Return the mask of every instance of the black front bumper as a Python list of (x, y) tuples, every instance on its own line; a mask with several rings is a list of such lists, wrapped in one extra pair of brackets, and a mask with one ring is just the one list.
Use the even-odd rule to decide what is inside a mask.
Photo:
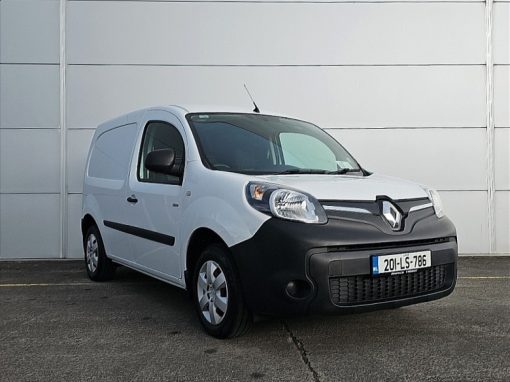
[[(321, 225), (304, 224), (272, 218), (264, 223), (254, 237), (231, 248), (240, 274), (244, 295), (250, 309), (255, 313), (270, 315), (291, 315), (315, 312), (328, 312), (332, 313), (362, 311), (402, 306), (441, 298), (451, 293), (455, 287), (457, 267), (457, 245), (455, 228), (447, 217), (439, 219), (431, 211), (420, 211), (405, 232), (392, 232), (356, 219), (329, 219), (328, 223)], [(432, 266), (413, 273), (391, 276), (371, 276), (371, 256), (422, 251), (431, 251)], [(288, 284), (293, 280), (298, 287), (296, 294), (289, 293)]]

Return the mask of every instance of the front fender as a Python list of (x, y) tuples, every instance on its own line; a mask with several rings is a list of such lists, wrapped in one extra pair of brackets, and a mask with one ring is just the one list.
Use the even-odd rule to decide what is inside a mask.
[(83, 219), (86, 215), (90, 215), (94, 220), (98, 226), (100, 230), (103, 226), (103, 222), (102, 215), (100, 211), (99, 205), (96, 198), (91, 194), (84, 194), (82, 198), (82, 210), (81, 219)]
[(265, 221), (271, 218), (255, 210), (246, 203), (231, 203), (227, 202), (222, 198), (211, 196), (206, 197), (204, 196), (190, 204), (183, 213), (182, 220), (184, 224), (182, 228), (182, 232), (185, 244), (184, 251), (188, 246), (191, 235), (199, 228), (208, 228), (214, 232), (230, 247), (251, 238)]

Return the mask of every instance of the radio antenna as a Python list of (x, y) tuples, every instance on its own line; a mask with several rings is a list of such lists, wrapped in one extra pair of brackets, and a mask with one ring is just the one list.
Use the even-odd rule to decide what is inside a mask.
[(244, 87), (246, 91), (254, 106), (253, 112), (258, 113), (260, 113), (260, 111), (254, 100), (247, 87), (245, 83), (244, 86)]

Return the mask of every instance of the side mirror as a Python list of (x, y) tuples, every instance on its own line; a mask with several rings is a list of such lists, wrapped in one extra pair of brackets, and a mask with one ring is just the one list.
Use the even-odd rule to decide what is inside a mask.
[(153, 171), (159, 173), (170, 175), (178, 176), (182, 175), (181, 165), (176, 165), (176, 158), (175, 151), (170, 148), (168, 149), (163, 149), (155, 150), (147, 154), (145, 161), (145, 166), (149, 171)]

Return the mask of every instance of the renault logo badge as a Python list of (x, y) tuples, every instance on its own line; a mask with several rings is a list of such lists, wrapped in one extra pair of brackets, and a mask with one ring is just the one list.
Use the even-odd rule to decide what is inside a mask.
[(393, 230), (395, 231), (399, 230), (401, 226), (402, 216), (402, 215), (398, 210), (391, 202), (387, 201), (382, 201), (382, 213), (385, 219)]

